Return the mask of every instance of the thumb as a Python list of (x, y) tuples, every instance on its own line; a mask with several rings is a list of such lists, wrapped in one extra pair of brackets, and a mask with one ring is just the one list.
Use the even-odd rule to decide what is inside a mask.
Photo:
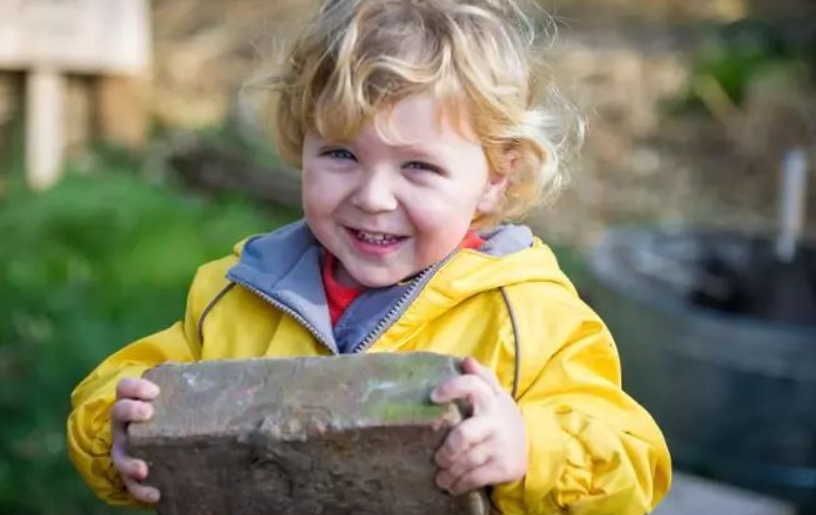
[(478, 377), (486, 383), (497, 393), (503, 392), (503, 390), (494, 372), (490, 369), (480, 364), (475, 358), (468, 357), (463, 360), (462, 368), (465, 373), (474, 375)]

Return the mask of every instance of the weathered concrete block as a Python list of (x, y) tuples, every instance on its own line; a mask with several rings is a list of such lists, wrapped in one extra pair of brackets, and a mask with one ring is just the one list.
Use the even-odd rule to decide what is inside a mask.
[(262, 359), (159, 366), (144, 375), (161, 387), (161, 395), (155, 402), (155, 415), (151, 422), (129, 426), (130, 453), (147, 461), (151, 473), (146, 483), (157, 486), (163, 494), (157, 510), (162, 515), (481, 515), (489, 512), (489, 504), (482, 492), (454, 498), (435, 487), (433, 455), (450, 428), (465, 417), (465, 406), (453, 404), (439, 406), (431, 403), (428, 396), (435, 386), (460, 373), (457, 358), (421, 353), (407, 354), (369, 354), (323, 358)]

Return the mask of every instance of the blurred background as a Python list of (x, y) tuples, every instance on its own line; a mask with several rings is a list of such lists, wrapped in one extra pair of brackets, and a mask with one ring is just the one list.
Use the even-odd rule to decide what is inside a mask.
[[(555, 250), (584, 297), (607, 319), (617, 337), (624, 364), (625, 387), (651, 410), (667, 435), (679, 471), (795, 504), (800, 513), (816, 513), (816, 320), (816, 198), (814, 166), (816, 152), (816, 3), (804, 0), (548, 0), (541, 3), (558, 20), (558, 42), (550, 51), (547, 70), (588, 119), (588, 134), (580, 155), (568, 163), (571, 182), (558, 202), (531, 215), (528, 222)], [(148, 3), (150, 63), (142, 73), (126, 75), (96, 71), (64, 71), (64, 107), (58, 118), (65, 150), (62, 179), (48, 187), (32, 187), (25, 177), (30, 66), (0, 66), (0, 514), (89, 515), (117, 512), (93, 499), (66, 458), (64, 430), (71, 390), (101, 359), (132, 339), (162, 328), (182, 315), (187, 286), (198, 264), (227, 253), (243, 236), (272, 229), (299, 216), (298, 175), (281, 164), (263, 134), (262, 90), (247, 85), (263, 75), (271, 55), (316, 3), (296, 0), (154, 0)], [(21, 22), (22, 2), (0, 0), (0, 34)]]

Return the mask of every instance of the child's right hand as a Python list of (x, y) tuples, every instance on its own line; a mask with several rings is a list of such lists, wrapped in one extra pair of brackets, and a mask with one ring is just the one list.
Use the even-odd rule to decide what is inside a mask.
[(148, 475), (148, 467), (144, 461), (129, 456), (127, 452), (127, 426), (132, 422), (141, 422), (149, 420), (153, 415), (153, 407), (150, 401), (154, 400), (159, 394), (158, 386), (147, 380), (136, 378), (126, 378), (119, 381), (116, 391), (116, 400), (112, 407), (111, 416), (111, 427), (112, 437), (111, 458), (114, 466), (121, 476), (128, 491), (136, 500), (147, 503), (156, 503), (159, 499), (159, 491), (155, 488), (146, 486), (141, 483)]

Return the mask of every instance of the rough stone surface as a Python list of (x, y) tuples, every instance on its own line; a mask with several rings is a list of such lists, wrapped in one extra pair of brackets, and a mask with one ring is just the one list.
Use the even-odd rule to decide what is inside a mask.
[(159, 385), (162, 393), (155, 403), (155, 415), (150, 422), (129, 426), (130, 453), (147, 461), (151, 473), (146, 483), (157, 486), (163, 494), (157, 509), (160, 515), (405, 515), (486, 514), (490, 507), (482, 492), (454, 498), (435, 487), (433, 455), (452, 426), (463, 419), (466, 407), (455, 404), (436, 406), (429, 401), (429, 393), (438, 384), (459, 374), (459, 359), (418, 352), (414, 354), (370, 354), (324, 358), (258, 359), (239, 361), (217, 361), (180, 365), (165, 365), (146, 372), (145, 377)]

